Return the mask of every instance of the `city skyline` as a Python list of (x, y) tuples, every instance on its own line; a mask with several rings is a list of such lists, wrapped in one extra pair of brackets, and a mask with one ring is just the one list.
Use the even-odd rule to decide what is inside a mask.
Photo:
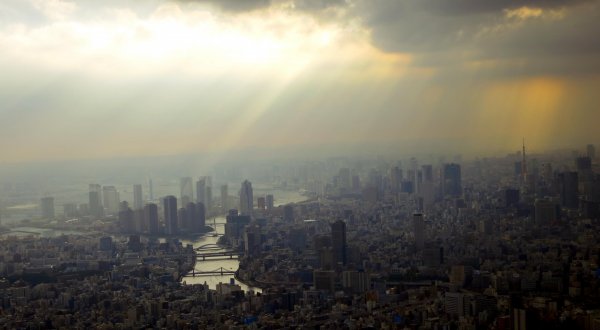
[(229, 153), (258, 150), (264, 154), (356, 153), (366, 150), (415, 152), (421, 150), (470, 154), (486, 154), (511, 151), (524, 135), (530, 149), (542, 151), (599, 142), (595, 124), (598, 120), (599, 57), (593, 30), (598, 31), (599, 1), (536, 1), (512, 2), (467, 0), (452, 4), (441, 1), (312, 1), (308, 0), (240, 1), (169, 1), (128, 2), (9, 1), (0, 7), (0, 44), (5, 51), (0, 56), (0, 69), (8, 79), (0, 81), (2, 163), (10, 163), (208, 153), (217, 161)]

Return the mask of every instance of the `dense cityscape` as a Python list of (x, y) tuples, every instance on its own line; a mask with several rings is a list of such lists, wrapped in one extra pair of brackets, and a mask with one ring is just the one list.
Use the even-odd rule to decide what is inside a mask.
[[(342, 157), (320, 161), (301, 161), (273, 166), (270, 187), (296, 192), (298, 201), (281, 205), (276, 194), (257, 195), (250, 180), (243, 180), (238, 190), (225, 183), (217, 185), (217, 176), (181, 177), (178, 195), (154, 196), (152, 182), (133, 185), (127, 198), (112, 185), (89, 184), (87, 203), (67, 202), (57, 206), (52, 196), (41, 197), (33, 217), (4, 225), (0, 255), (0, 324), (7, 328), (131, 328), (208, 329), (253, 327), (264, 328), (315, 328), (532, 329), (598, 329), (600, 325), (600, 247), (598, 240), (600, 209), (600, 177), (594, 145), (579, 150), (528, 155), (524, 144), (520, 151), (501, 157), (463, 161), (459, 155), (449, 162), (441, 158), (431, 165), (413, 157), (403, 160)], [(237, 269), (211, 266), (236, 260)], [(16, 193), (15, 186), (4, 185), (3, 197)], [(213, 243), (199, 245), (197, 238), (210, 237)], [(219, 281), (212, 286), (205, 282), (211, 275)], [(12, 210), (5, 200), (3, 213)], [(214, 197), (213, 187), (221, 193)]]
[(0, 329), (261, 329), (600, 330), (600, 72), (600, 0), (0, 0)]

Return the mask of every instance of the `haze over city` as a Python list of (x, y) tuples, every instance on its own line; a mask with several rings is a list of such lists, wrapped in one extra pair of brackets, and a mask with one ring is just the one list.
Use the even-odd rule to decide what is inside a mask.
[(446, 152), (483, 155), (512, 151), (524, 135), (533, 151), (578, 146), (598, 138), (599, 43), (595, 35), (600, 28), (599, 1), (338, 1), (307, 0), (297, 1), (70, 1), (6, 0), (0, 6), (0, 86), (2, 163), (47, 160), (86, 159), (183, 154), (210, 152), (214, 154), (254, 150), (300, 153), (351, 153), (366, 149), (387, 152)]
[(600, 0), (105, 0), (1, 0), (0, 11), (0, 329), (494, 329), (498, 330), (555, 329), (600, 330), (600, 130)]

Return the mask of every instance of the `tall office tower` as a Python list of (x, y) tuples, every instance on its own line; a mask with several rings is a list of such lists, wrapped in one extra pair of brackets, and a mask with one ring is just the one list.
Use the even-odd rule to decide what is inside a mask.
[(424, 248), (425, 232), (424, 227), (425, 227), (423, 218), (423, 214), (419, 213), (414, 213), (413, 216), (414, 237), (415, 241), (415, 246), (417, 250), (421, 250)]
[(226, 212), (229, 208), (228, 201), (229, 198), (228, 193), (228, 185), (226, 184), (224, 185), (222, 185), (220, 189), (221, 191), (221, 206), (222, 212)]
[(334, 263), (341, 263), (346, 266), (347, 261), (347, 257), (346, 230), (346, 226), (345, 221), (339, 220), (331, 224), (331, 239), (332, 245), (333, 259)]
[(98, 184), (89, 184), (89, 200), (88, 209), (91, 216), (96, 218), (100, 218), (104, 215), (102, 203), (101, 198), (101, 186)]
[[(178, 221), (179, 221), (178, 225), (178, 229), (179, 229), (183, 232), (189, 232), (192, 230), (188, 227), (191, 223), (190, 219), (193, 215), (193, 213), (188, 215), (188, 211), (187, 207), (182, 207), (178, 209)], [(188, 204), (192, 204), (194, 203), (190, 203)]]
[(459, 164), (449, 163), (451, 164), (444, 164), (443, 168), (442, 187), (443, 194), (446, 196), (460, 196), (462, 193), (461, 172), (461, 168)]
[(423, 165), (421, 170), (422, 176), (422, 181), (420, 184), (420, 188), (419, 193), (423, 200), (423, 206), (425, 210), (429, 209), (433, 206), (435, 199), (435, 195), (433, 175), (433, 170), (432, 165)]
[(134, 211), (129, 208), (126, 202), (124, 202), (120, 205), (120, 209), (118, 215), (118, 224), (120, 229), (122, 233), (131, 233), (136, 231), (136, 228), (134, 220)]
[(207, 187), (206, 183), (206, 179), (203, 177), (196, 182), (196, 203), (201, 203), (205, 204), (206, 202), (206, 187)]
[(252, 215), (253, 209), (253, 191), (251, 182), (247, 180), (241, 183), (240, 198), (240, 211), (241, 215)]
[(205, 208), (208, 213), (210, 213), (212, 209), (212, 201), (213, 197), (212, 196), (212, 187), (210, 186), (206, 186), (205, 203)]
[(182, 205), (188, 205), (186, 204), (193, 201), (193, 179), (190, 177), (185, 177), (180, 179), (180, 199), (182, 203)]
[(558, 174), (558, 185), (560, 196), (560, 202), (561, 206), (567, 208), (572, 209), (576, 209), (579, 207), (578, 174), (577, 172), (564, 172)]
[(102, 188), (103, 196), (104, 207), (107, 213), (113, 215), (117, 215), (119, 210), (119, 196), (118, 192), (114, 186), (105, 186)]
[(390, 185), (391, 191), (395, 193), (400, 192), (400, 188), (402, 180), (402, 169), (401, 169), (397, 166), (390, 168)]
[(294, 222), (294, 209), (292, 205), (288, 204), (289, 205), (285, 205), (283, 209), (283, 218), (284, 222), (286, 222), (290, 223)]
[(274, 196), (272, 194), (268, 194), (267, 196), (266, 194), (266, 209), (269, 211), (273, 210), (274, 206)]
[(192, 226), (195, 230), (195, 232), (199, 232), (203, 230), (206, 224), (206, 211), (205, 207), (203, 203), (196, 203), (195, 208), (195, 212), (192, 221)]
[(139, 233), (145, 232), (148, 230), (146, 221), (145, 220), (144, 209), (142, 208), (143, 209), (135, 210), (133, 211), (134, 225), (134, 232)]
[(41, 210), (41, 214), (42, 218), (49, 219), (54, 219), (55, 215), (54, 202), (54, 198), (52, 197), (43, 197), (45, 198), (41, 198), (40, 202)]
[(589, 158), (593, 160), (596, 158), (596, 150), (594, 145), (592, 144), (588, 144), (586, 148), (586, 153)]
[(258, 197), (257, 200), (257, 208), (260, 210), (265, 210), (266, 208), (266, 202), (265, 197)]
[(134, 210), (139, 210), (143, 208), (143, 202), (142, 185), (140, 184), (135, 184), (134, 186), (133, 184), (134, 202)]
[(177, 211), (178, 213), (177, 204), (177, 200), (175, 196), (169, 195), (171, 196), (167, 196), (163, 199), (164, 207), (164, 211), (165, 233), (168, 235), (172, 235), (177, 234), (178, 230), (178, 224)]
[(160, 231), (158, 213), (158, 208), (156, 204), (150, 203), (145, 205), (144, 210), (144, 217), (145, 227), (147, 227), (149, 234), (158, 234)]

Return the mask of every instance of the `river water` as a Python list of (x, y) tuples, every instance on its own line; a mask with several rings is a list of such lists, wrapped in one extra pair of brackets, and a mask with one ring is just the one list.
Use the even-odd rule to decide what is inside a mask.
[[(196, 262), (195, 271), (211, 271), (220, 269), (222, 267), (224, 270), (235, 271), (239, 268), (239, 261), (236, 259), (228, 259), (208, 260), (204, 261), (200, 260)], [(235, 277), (232, 275), (212, 275), (208, 276), (182, 277), (182, 283), (191, 284), (202, 284), (206, 282), (211, 289), (215, 289), (217, 284), (222, 283), (229, 283)], [(295, 191), (285, 191), (285, 195), (278, 191), (275, 195), (276, 201), (276, 205), (283, 205), (289, 203), (294, 203), (306, 200), (306, 197)], [(183, 245), (191, 244), (196, 248), (206, 245), (214, 246), (219, 237), (211, 235), (215, 232), (211, 232), (194, 240), (182, 240)], [(217, 233), (224, 234), (224, 229), (225, 217), (221, 216), (213, 219), (207, 219), (207, 226), (213, 226), (213, 222), (216, 222)], [(261, 292), (260, 288), (251, 287), (236, 280), (235, 283), (241, 286), (242, 290), (246, 291), (251, 290), (255, 292)], [(204, 252), (212, 252), (229, 251), (226, 249), (218, 248), (209, 250)]]
[[(221, 267), (225, 270), (232, 271), (236, 271), (239, 266), (239, 261), (236, 259), (229, 259), (225, 258), (216, 258), (216, 260), (210, 260), (210, 257), (205, 260), (197, 260), (195, 267), (195, 271), (211, 271), (220, 269)], [(211, 275), (207, 276), (185, 277), (181, 280), (187, 284), (202, 284), (206, 282), (211, 289), (215, 289), (217, 284), (222, 283), (229, 283), (234, 277), (234, 275)], [(228, 249), (220, 248), (212, 248), (216, 244), (219, 237), (211, 235), (215, 232), (212, 232), (193, 240), (182, 240), (183, 245), (192, 244), (196, 248), (206, 245), (210, 245), (211, 249), (204, 251), (200, 251), (197, 253), (204, 253), (228, 251)], [(213, 226), (212, 222), (216, 222), (217, 233), (222, 234), (224, 233), (224, 229), (225, 217), (218, 217), (212, 220), (207, 219), (207, 225)], [(250, 287), (241, 282), (235, 281), (244, 291), (252, 290), (256, 292), (262, 291), (258, 288)]]

